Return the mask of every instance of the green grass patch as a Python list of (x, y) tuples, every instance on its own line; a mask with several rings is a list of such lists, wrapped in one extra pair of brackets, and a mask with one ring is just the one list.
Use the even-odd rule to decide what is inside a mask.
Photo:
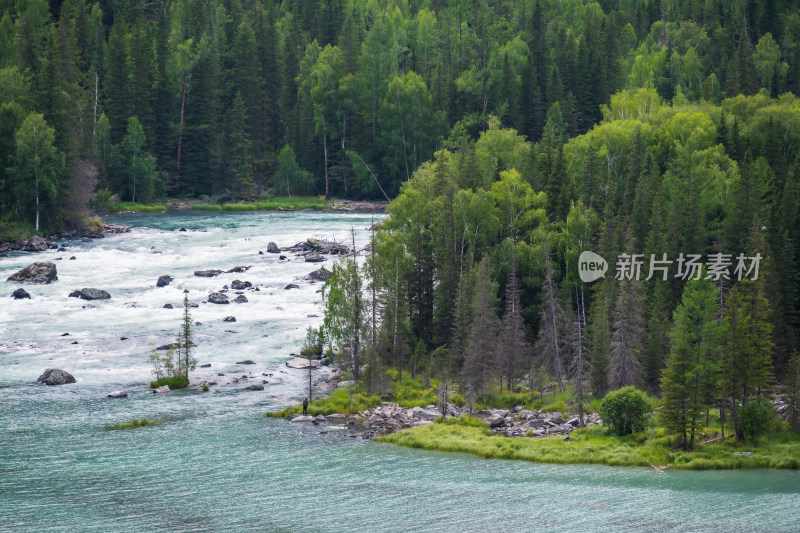
[[(800, 436), (786, 433), (774, 434), (757, 446), (728, 442), (703, 445), (693, 452), (670, 452), (672, 439), (663, 436), (661, 428), (654, 432), (654, 439), (635, 434), (624, 437), (610, 436), (604, 428), (595, 426), (574, 431), (567, 442), (562, 436), (540, 438), (506, 437), (493, 435), (488, 429), (458, 422), (447, 422), (403, 430), (397, 433), (379, 437), (374, 440), (413, 448), (466, 453), (485, 458), (498, 458), (562, 464), (603, 464), (613, 466), (631, 466), (668, 465), (672, 468), (694, 470), (771, 468), (800, 469)], [(730, 454), (739, 451), (751, 451), (753, 456), (735, 456)]]
[(166, 204), (162, 203), (158, 203), (146, 204), (130, 202), (106, 202), (98, 205), (98, 207), (109, 212), (122, 212), (126, 211), (149, 212), (159, 212), (168, 210)]
[(9, 222), (11, 223), (0, 223), (0, 243), (7, 242), (22, 242), (26, 240), (35, 233), (34, 226), (29, 224)]
[(150, 388), (155, 389), (162, 386), (166, 385), (173, 390), (187, 387), (189, 384), (189, 379), (185, 377), (181, 376), (175, 377), (163, 377), (156, 380), (150, 382)]
[(159, 425), (163, 424), (163, 422), (158, 420), (154, 421), (151, 421), (146, 418), (139, 419), (133, 419), (131, 422), (111, 425), (106, 427), (107, 430), (120, 430), (131, 429), (148, 426)]
[[(359, 413), (369, 408), (380, 405), (382, 401), (378, 395), (368, 396), (354, 388), (352, 396), (350, 395), (351, 387), (336, 388), (331, 396), (327, 398), (317, 399), (313, 399), (313, 403), (308, 406), (307, 413), (313, 416), (337, 413), (348, 415)], [(268, 412), (266, 416), (280, 418), (285, 417), (291, 414), (302, 414), (302, 405), (298, 404), (275, 412)]]
[(290, 210), (302, 210), (306, 209), (317, 210), (325, 210), (330, 208), (331, 204), (320, 197), (274, 197), (253, 202), (231, 203), (212, 203), (196, 204), (192, 206), (192, 210), (205, 211), (226, 211), (235, 212), (258, 211), (269, 211), (281, 209)]

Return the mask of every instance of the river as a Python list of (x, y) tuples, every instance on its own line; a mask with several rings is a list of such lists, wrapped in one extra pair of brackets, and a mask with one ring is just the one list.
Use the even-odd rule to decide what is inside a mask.
[[(55, 261), (60, 279), (51, 285), (26, 287), (33, 299), (17, 301), (7, 297), (18, 285), (6, 283), (0, 297), (0, 531), (628, 531), (787, 532), (800, 530), (800, 471), (692, 472), (596, 466), (542, 465), (399, 448), (351, 437), (350, 433), (266, 418), (263, 413), (302, 400), (306, 374), (284, 367), (290, 353), (299, 351), (307, 327), (321, 323), (321, 284), (298, 280), (319, 266), (266, 253), (269, 240), (286, 247), (311, 236), (347, 241), (352, 227), (360, 245), (369, 239), (370, 214), (316, 212), (219, 214), (187, 213), (119, 215), (109, 221), (135, 226), (132, 232), (86, 243), (69, 241), (69, 251), (0, 257), (0, 279), (35, 261)], [(150, 347), (173, 341), (179, 327), (184, 289), (197, 308), (192, 310), (198, 363), (212, 365), (194, 372), (192, 378), (218, 381), (208, 394), (189, 389), (161, 396), (148, 392)], [(250, 282), (260, 290), (244, 291), (249, 303), (222, 305), (202, 303), (211, 292), (236, 279)], [(78, 383), (51, 388), (33, 383), (47, 367), (63, 368), (74, 375)], [(66, 296), (82, 286), (108, 290), (111, 300), (88, 302)], [(164, 424), (122, 431), (107, 431), (106, 426), (144, 417)], [(203, 278), (193, 276), (193, 270), (227, 269), (241, 265), (253, 267), (245, 273)], [(176, 278), (170, 286), (157, 289), (155, 280), (164, 273)], [(245, 391), (243, 387), (266, 380), (265, 391)], [(105, 399), (114, 390), (128, 391), (128, 399)], [(235, 365), (248, 358), (256, 365)], [(299, 289), (283, 289), (294, 282)], [(221, 320), (235, 315), (235, 323)]]

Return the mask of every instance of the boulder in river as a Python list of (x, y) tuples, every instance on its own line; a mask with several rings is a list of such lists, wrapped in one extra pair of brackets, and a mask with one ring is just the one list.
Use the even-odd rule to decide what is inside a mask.
[(24, 251), (44, 251), (50, 248), (50, 243), (43, 238), (37, 235), (33, 235), (24, 243), (23, 248)]
[(255, 384), (257, 385), (251, 385), (247, 387), (246, 387), (242, 390), (259, 391), (263, 391), (264, 389), (263, 385), (259, 385)]
[(80, 291), (80, 298), (86, 300), (100, 300), (112, 298), (107, 291), (94, 288), (82, 288)]
[(323, 282), (330, 278), (333, 272), (327, 270), (324, 266), (319, 269), (314, 271), (307, 275), (305, 279), (311, 281), (319, 281)]
[(281, 251), (277, 244), (273, 242), (269, 242), (267, 248), (267, 252), (270, 253), (276, 254), (280, 254)]
[(164, 304), (163, 308), (166, 309), (172, 309), (174, 308), (172, 304), (168, 303), (166, 304)]
[(235, 364), (240, 365), (252, 365), (256, 364), (254, 361), (250, 360), (243, 360), (245, 361), (240, 361), (235, 363)]
[(291, 283), (284, 287), (285, 290), (295, 289), (299, 289), (299, 286), (295, 284)]
[(314, 422), (315, 418), (309, 415), (300, 415), (294, 417), (289, 421), (292, 423), (310, 423)]
[(19, 288), (14, 291), (13, 292), (11, 296), (15, 299), (30, 299), (31, 297), (29, 293), (24, 289), (23, 288)]
[(322, 262), (326, 260), (325, 257), (320, 254), (316, 253), (313, 253), (306, 255), (304, 259), (306, 263), (307, 262)]
[(310, 366), (313, 368), (318, 368), (317, 361), (313, 361), (305, 358), (299, 357), (294, 357), (286, 362), (286, 366), (290, 368), (299, 369), (306, 369)]
[(231, 288), (234, 290), (243, 290), (252, 287), (252, 283), (248, 281), (246, 281), (234, 280), (231, 284)]
[(246, 303), (249, 301), (248, 300), (244, 295), (241, 295), (237, 296), (233, 301), (233, 302), (239, 304)]
[(76, 382), (75, 378), (69, 373), (60, 369), (46, 369), (39, 377), (37, 380), (38, 383), (42, 383), (46, 385), (61, 385)]
[(209, 295), (208, 300), (209, 303), (220, 304), (229, 304), (229, 300), (227, 296), (219, 292), (214, 292)]
[(226, 322), (231, 323), (236, 322), (236, 318), (233, 316), (228, 316), (223, 319), (223, 322)]
[(173, 280), (174, 279), (170, 276), (166, 275), (163, 275), (158, 278), (157, 285), (156, 283), (157, 287), (163, 287), (169, 285)]
[(115, 391), (106, 395), (106, 398), (114, 399), (119, 398), (127, 398), (128, 396), (127, 392), (121, 391)]
[(157, 388), (153, 390), (153, 393), (162, 394), (170, 393), (172, 391), (171, 390), (168, 385), (164, 385), (162, 386)]
[(163, 345), (157, 347), (156, 350), (160, 350), (160, 351), (173, 349), (177, 349), (181, 346), (180, 345), (179, 343), (171, 343)]
[(217, 276), (223, 272), (220, 270), (202, 270), (200, 271), (194, 271), (194, 275), (198, 277), (213, 277)]
[(250, 266), (236, 266), (226, 271), (226, 273), (241, 273), (245, 272), (251, 268)]
[(6, 281), (35, 284), (48, 284), (57, 280), (57, 270), (54, 263), (44, 262), (36, 262), (9, 276)]

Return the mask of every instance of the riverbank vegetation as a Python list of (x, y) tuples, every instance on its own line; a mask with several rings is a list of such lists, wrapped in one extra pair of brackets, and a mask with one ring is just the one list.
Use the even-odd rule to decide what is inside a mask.
[(774, 433), (757, 445), (735, 443), (733, 439), (705, 444), (690, 452), (673, 448), (674, 440), (660, 428), (653, 429), (652, 435), (646, 431), (623, 437), (610, 435), (605, 428), (594, 426), (572, 431), (568, 440), (560, 436), (539, 438), (507, 437), (494, 435), (484, 427), (451, 423), (436, 424), (403, 430), (397, 433), (376, 437), (376, 441), (429, 450), (466, 453), (483, 458), (511, 459), (560, 464), (601, 464), (613, 466), (651, 466), (693, 470), (771, 468), (800, 469), (800, 437), (787, 432)]
[(152, 372), (156, 379), (150, 382), (150, 388), (156, 389), (163, 386), (167, 386), (171, 389), (186, 388), (189, 384), (189, 371), (196, 369), (196, 359), (192, 356), (193, 348), (197, 346), (193, 341), (193, 324), (189, 306), (188, 296), (184, 294), (183, 314), (176, 342), (167, 348), (164, 355), (159, 354), (157, 349), (151, 349), (150, 360), (153, 367)]

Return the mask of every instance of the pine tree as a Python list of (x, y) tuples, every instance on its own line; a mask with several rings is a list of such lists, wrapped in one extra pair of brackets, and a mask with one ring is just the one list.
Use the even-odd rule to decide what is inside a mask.
[(720, 338), (718, 292), (709, 279), (704, 277), (699, 280), (693, 280), (686, 284), (681, 302), (674, 314), (674, 325), (670, 333), (672, 345), (663, 374), (661, 385), (664, 396), (664, 405), (661, 416), (667, 429), (678, 436), (678, 446), (693, 449), (695, 445), (695, 437), (703, 412), (714, 402), (715, 396), (714, 386), (718, 372), (717, 358), (720, 351)]
[(477, 273), (473, 312), (468, 342), (465, 355), (464, 368), (466, 379), (473, 391), (486, 395), (490, 382), (498, 368), (497, 336), (499, 327), (499, 322), (496, 311), (497, 288), (495, 283), (490, 279), (488, 259), (483, 259), (477, 267)]
[(503, 373), (507, 379), (507, 390), (512, 392), (518, 365), (528, 359), (529, 348), (525, 338), (525, 330), (521, 304), (521, 290), (516, 265), (516, 260), (512, 257), (511, 265), (508, 273), (505, 292), (505, 310), (501, 324), (500, 343), (503, 359)]
[(229, 110), (226, 119), (226, 147), (228, 171), (228, 185), (233, 193), (240, 198), (247, 198), (252, 194), (253, 184), (252, 161), (252, 144), (249, 137), (246, 122), (247, 110), (241, 94), (237, 92), (233, 105)]

